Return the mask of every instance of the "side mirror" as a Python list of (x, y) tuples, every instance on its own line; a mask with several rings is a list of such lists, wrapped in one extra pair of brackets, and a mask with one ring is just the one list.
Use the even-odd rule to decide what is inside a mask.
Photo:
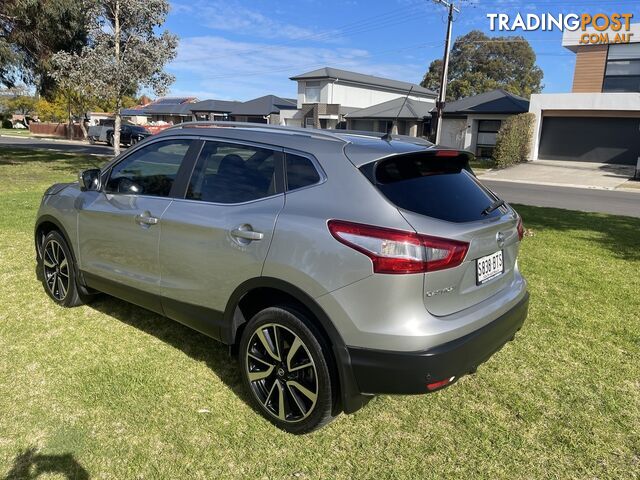
[(79, 182), (81, 191), (96, 191), (100, 190), (101, 186), (101, 169), (89, 169), (79, 173)]

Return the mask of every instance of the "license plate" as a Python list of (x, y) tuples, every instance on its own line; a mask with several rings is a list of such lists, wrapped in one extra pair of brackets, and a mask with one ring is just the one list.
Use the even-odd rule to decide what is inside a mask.
[(490, 255), (477, 259), (477, 284), (479, 285), (500, 275), (504, 272), (503, 256), (503, 252), (502, 250)]

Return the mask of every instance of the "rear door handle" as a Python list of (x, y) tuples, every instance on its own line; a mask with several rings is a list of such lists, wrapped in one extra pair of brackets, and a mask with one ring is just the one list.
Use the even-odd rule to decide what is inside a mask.
[(231, 235), (236, 238), (245, 240), (250, 241), (258, 241), (263, 239), (264, 235), (262, 232), (254, 231), (250, 225), (245, 224), (240, 226), (236, 228), (231, 231)]
[(150, 226), (158, 224), (159, 220), (158, 218), (154, 217), (148, 212), (144, 212), (143, 214), (139, 214), (135, 216), (135, 219), (138, 224)]

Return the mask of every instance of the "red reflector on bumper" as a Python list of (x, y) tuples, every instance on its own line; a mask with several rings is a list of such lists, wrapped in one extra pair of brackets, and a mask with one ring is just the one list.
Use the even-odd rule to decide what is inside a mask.
[(427, 390), (432, 391), (433, 391), (446, 386), (452, 382), (455, 378), (456, 377), (449, 377), (451, 378), (445, 379), (440, 381), (427, 384)]

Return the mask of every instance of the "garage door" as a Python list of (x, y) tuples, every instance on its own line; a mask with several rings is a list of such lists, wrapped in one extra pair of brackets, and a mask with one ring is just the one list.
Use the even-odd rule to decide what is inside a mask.
[(640, 155), (640, 118), (588, 118), (566, 117), (545, 117), (543, 121), (539, 152), (538, 158), (549, 160), (565, 160), (606, 163), (635, 165)]

